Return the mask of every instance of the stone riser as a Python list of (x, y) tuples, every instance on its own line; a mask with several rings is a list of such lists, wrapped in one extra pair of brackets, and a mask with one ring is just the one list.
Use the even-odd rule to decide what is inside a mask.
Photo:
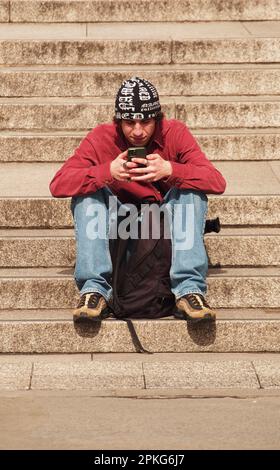
[[(59, 277), (59, 269), (58, 272), (58, 277), (53, 278), (47, 277), (47, 273), (44, 277), (28, 277), (24, 278), (16, 277), (0, 277), (1, 301), (1, 309), (45, 309), (74, 308), (77, 304), (79, 298), (79, 294), (72, 276), (68, 278)], [(208, 277), (207, 282), (208, 287), (207, 298), (212, 308), (278, 308), (280, 304), (279, 277), (275, 276), (267, 276), (264, 278), (260, 276), (252, 277), (247, 276), (241, 277)], [(74, 270), (68, 270), (69, 275)], [(65, 274), (65, 270), (60, 271)]]
[[(72, 215), (70, 209), (70, 199), (41, 198), (36, 199), (28, 198), (0, 198), (0, 227), (21, 228), (67, 228), (72, 227), (73, 223)], [(213, 218), (220, 217), (221, 224), (230, 226), (239, 225), (279, 225), (280, 215), (280, 196), (224, 196), (212, 197), (209, 195), (208, 200), (209, 202), (207, 218)]]
[(0, 0), (0, 22), (87, 22), (118, 21), (122, 22), (129, 21), (220, 21), (269, 20), (280, 19), (278, 0), (272, 0), (264, 2), (257, 2), (253, 0), (234, 2), (224, 2), (224, 0), (198, 0), (190, 2), (185, 0), (157, 1), (152, 2), (142, 0), (132, 3), (127, 0), (112, 2), (107, 0), (91, 1), (70, 1), (59, 2), (55, 1), (46, 3), (42, 1), (25, 1), (24, 9), (21, 1), (14, 1)]
[(233, 39), (195, 39), (173, 40), (139, 40), (131, 39), (124, 40), (120, 39), (92, 40), (15, 40), (0, 40), (0, 65), (23, 65), (61, 65), (144, 64), (168, 64), (239, 63), (280, 63), (280, 38), (254, 38), (248, 37)]
[[(0, 268), (25, 267), (73, 267), (75, 262), (76, 255), (75, 238), (63, 237), (47, 237), (33, 238), (23, 237), (15, 239), (11, 233), (11, 238), (4, 237), (0, 237)], [(205, 236), (205, 244), (209, 260), (209, 266), (219, 266), (223, 267), (238, 266), (280, 266), (280, 251), (279, 253), (280, 240), (280, 236), (263, 236), (259, 235), (251, 236), (212, 236)]]
[[(208, 70), (174, 71), (170, 72), (141, 70), (137, 71), (137, 75), (155, 83), (160, 96), (169, 96), (230, 95), (272, 95), (280, 93), (280, 70), (267, 69), (257, 70)], [(128, 71), (123, 72), (101, 71), (82, 71), (1, 71), (0, 96), (7, 97), (102, 97), (116, 96), (116, 83), (121, 83), (134, 72)]]
[[(227, 134), (199, 135), (193, 132), (198, 142), (210, 160), (279, 160), (280, 134), (262, 134), (260, 130), (257, 135), (241, 135)], [(0, 135), (0, 161), (5, 162), (32, 162), (36, 161), (55, 162), (62, 162), (72, 155), (86, 133), (81, 133), (78, 137), (54, 135), (52, 136), (44, 136)]]
[[(140, 340), (144, 347), (152, 352), (280, 352), (280, 320), (220, 320), (213, 324), (187, 325), (185, 321), (168, 320), (152, 321), (134, 321), (134, 325)], [(72, 321), (10, 321), (0, 321), (0, 353), (83, 353), (136, 352), (125, 322), (108, 320), (91, 327), (73, 325)]]
[[(109, 103), (96, 101), (91, 103), (83, 102), (57, 104), (53, 103), (35, 104), (22, 100), (16, 103), (0, 102), (0, 130), (16, 130), (20, 129), (27, 130), (72, 130), (90, 129), (99, 123), (111, 121), (113, 114), (113, 100)], [(162, 99), (163, 110), (168, 118), (174, 118), (187, 122), (188, 127), (206, 129), (217, 128), (264, 128), (280, 126), (280, 101), (260, 101), (218, 102), (214, 101), (206, 102), (197, 102), (187, 101), (182, 104), (182, 99), (177, 101), (166, 103)]]

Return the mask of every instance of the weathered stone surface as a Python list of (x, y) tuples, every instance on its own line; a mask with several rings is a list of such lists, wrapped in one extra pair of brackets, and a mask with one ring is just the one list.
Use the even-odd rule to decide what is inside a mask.
[(279, 225), (280, 215), (280, 208), (278, 211), (278, 203), (279, 196), (228, 196), (208, 198), (209, 204), (208, 217), (213, 218), (218, 214), (221, 216), (221, 223), (225, 225)]
[(9, 22), (9, 1), (7, 0), (0, 0), (0, 22), (5, 23), (5, 22)]
[[(280, 352), (280, 320), (247, 320), (220, 320), (213, 324), (202, 324), (190, 325), (183, 321), (171, 320), (145, 320), (133, 322), (142, 345), (150, 351), (157, 352)], [(74, 326), (72, 321), (0, 321), (0, 349), (2, 353), (63, 353), (108, 352), (136, 352), (126, 323), (121, 321), (107, 320), (92, 326)]]
[(265, 360), (265, 359), (261, 361), (255, 360), (254, 359), (253, 363), (260, 382), (261, 388), (267, 389), (276, 388), (280, 388), (280, 371), (279, 362), (275, 360)]
[[(32, 100), (28, 102), (18, 99), (14, 103), (0, 102), (0, 130), (17, 130), (22, 129), (27, 130), (75, 130), (90, 129), (100, 123), (111, 121), (114, 112), (113, 101), (108, 102), (96, 98), (92, 103), (81, 101), (77, 102), (61, 103), (49, 102), (37, 104)], [(193, 102), (180, 99), (180, 103), (175, 104), (179, 99), (172, 101), (162, 101), (163, 110), (168, 118), (175, 118), (186, 122), (188, 126), (194, 129), (229, 128), (263, 128), (280, 126), (280, 101), (255, 101), (219, 102), (214, 100)]]
[[(260, 129), (257, 134), (232, 134), (216, 133), (207, 135), (207, 130), (205, 130), (205, 135), (193, 133), (202, 149), (210, 160), (227, 160), (231, 161), (238, 160), (279, 160), (280, 134), (263, 133)], [(4, 135), (0, 133), (0, 161), (5, 162), (63, 162), (73, 154), (74, 150), (86, 134), (86, 132), (81, 132), (79, 136), (75, 137), (70, 135), (46, 135), (34, 136), (8, 134)]]
[[(224, 69), (219, 71), (215, 69), (158, 71), (139, 70), (138, 75), (145, 78), (155, 84), (160, 96), (241, 95), (271, 95), (280, 93), (280, 69), (263, 68), (259, 69), (245, 69), (231, 70)], [(36, 70), (30, 71), (6, 70), (1, 72), (0, 96), (15, 97), (102, 97), (115, 96), (117, 89), (117, 83), (121, 84), (129, 75), (129, 71), (89, 71), (85, 70), (71, 71), (56, 71)]]
[(0, 65), (82, 65), (105, 64), (165, 64), (171, 62), (171, 41), (137, 40), (111, 40), (106, 40), (38, 40), (0, 41)]
[(214, 160), (279, 160), (280, 134), (262, 133), (261, 128), (256, 135), (252, 134), (242, 134), (240, 131), (240, 135), (236, 134), (215, 134), (203, 135), (194, 133), (199, 144), (209, 159)]
[(65, 65), (130, 64), (167, 64), (172, 62), (176, 64), (191, 63), (276, 63), (280, 61), (280, 38), (253, 38), (249, 37), (237, 39), (206, 39), (164, 40), (132, 40), (112, 39), (98, 40), (90, 39), (81, 41), (75, 40), (22, 40), (16, 41), (0, 40), (0, 65)]
[(259, 388), (259, 384), (252, 364), (248, 361), (232, 361), (228, 362), (222, 361), (209, 362), (189, 361), (179, 361), (173, 362), (162, 362), (144, 363), (143, 366), (145, 377), (145, 381), (147, 389), (152, 388), (227, 388)]
[(0, 363), (0, 390), (28, 390), (30, 386), (31, 373), (32, 369), (32, 364), (27, 362), (16, 363), (10, 362)]
[(1, 214), (0, 219), (0, 226), (11, 227), (54, 227), (58, 227), (60, 228), (72, 226), (73, 222), (72, 215), (70, 209), (70, 200), (68, 199), (63, 200), (48, 198), (41, 199), (37, 198), (23, 199), (25, 198), (13, 199), (0, 199)]
[(199, 40), (195, 39), (177, 40), (173, 42), (172, 59), (173, 63), (255, 63), (280, 62), (280, 38), (242, 38), (234, 39), (203, 39)]
[(224, 2), (224, 0), (167, 0), (156, 0), (152, 3), (148, 0), (139, 0), (133, 4), (128, 0), (120, 0), (113, 2), (107, 0), (83, 1), (52, 1), (48, 2), (31, 0), (26, 2), (23, 9), (21, 0), (11, 0), (11, 22), (67, 22), (128, 21), (190, 21), (241, 20), (271, 20), (280, 19), (278, 0), (271, 0), (264, 2), (253, 0), (233, 2)]
[(19, 135), (0, 135), (0, 161), (5, 162), (32, 162), (37, 161), (42, 162), (49, 161), (56, 162), (63, 161), (70, 157), (84, 136), (81, 135), (76, 137), (69, 135), (65, 136), (57, 134), (52, 136), (44, 135), (39, 136), (33, 135), (33, 136), (17, 134)]
[[(0, 235), (0, 267), (73, 267), (75, 262), (76, 250), (74, 235), (72, 237), (66, 236), (50, 236), (41, 234), (41, 236), (35, 236), (31, 233), (25, 236), (21, 236), (11, 233), (9, 237)], [(229, 235), (231, 236), (221, 235), (217, 236), (212, 234), (205, 237), (205, 244), (209, 260), (209, 266), (221, 266), (225, 267), (236, 266), (280, 266), (280, 261), (279, 244), (280, 240), (279, 235)]]
[(32, 377), (31, 390), (81, 390), (104, 389), (135, 388), (140, 389), (144, 389), (144, 378), (141, 363), (136, 363), (120, 361), (96, 361), (87, 363), (83, 362), (62, 363), (34, 363), (34, 369)]
[[(33, 102), (27, 103), (24, 100), (19, 103), (12, 104), (0, 102), (0, 129), (23, 129), (27, 130), (31, 129), (38, 130), (68, 130), (72, 129), (76, 131), (80, 129), (90, 129), (100, 123), (111, 121), (114, 114), (114, 107), (113, 100), (108, 103), (95, 101), (91, 103), (87, 102), (55, 104), (55, 103), (36, 104)], [(163, 110), (169, 118), (175, 117), (175, 104), (171, 104), (163, 103)]]
[(202, 128), (207, 129), (219, 127), (220, 128), (241, 128), (239, 127), (255, 128), (280, 127), (280, 101), (272, 102), (267, 101), (261, 102), (253, 102), (249, 101), (243, 102), (218, 102), (213, 100), (212, 102), (202, 102), (196, 103), (190, 102), (186, 102), (176, 105), (176, 118), (186, 122), (191, 128)]
[(209, 259), (210, 266), (273, 266), (280, 265), (280, 252), (279, 248), (280, 244), (280, 238), (277, 236), (265, 236), (260, 235), (240, 236), (225, 236), (213, 237), (212, 234), (210, 238), (206, 236), (205, 243)]
[[(1, 295), (1, 309), (45, 309), (74, 308), (78, 302), (79, 294), (73, 279), (73, 269), (55, 268), (53, 272), (49, 270), (38, 272), (27, 271), (21, 274), (19, 268), (14, 272), (2, 271), (0, 279)], [(207, 297), (212, 308), (278, 308), (280, 303), (279, 270), (275, 268), (274, 272), (266, 272), (264, 268), (258, 268), (258, 274), (244, 268), (237, 273), (229, 268), (222, 270), (209, 270), (207, 281), (208, 289)]]
[(43, 236), (39, 238), (21, 238), (17, 239), (13, 238), (0, 238), (0, 267), (55, 267), (53, 266), (67, 267), (74, 266), (75, 260), (75, 240), (73, 239), (58, 237), (60, 238), (44, 237)]
[[(70, 199), (42, 198), (0, 198), (0, 227), (23, 228), (68, 228), (73, 226), (72, 214), (70, 210)], [(241, 225), (279, 225), (280, 215), (280, 205), (279, 196), (275, 195), (265, 196), (214, 196), (208, 195), (209, 204), (207, 218), (213, 218), (220, 217), (221, 224), (226, 226)]]

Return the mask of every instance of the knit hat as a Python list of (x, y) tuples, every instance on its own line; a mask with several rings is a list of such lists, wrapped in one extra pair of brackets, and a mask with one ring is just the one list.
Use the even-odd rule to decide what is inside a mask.
[(117, 94), (115, 104), (115, 117), (118, 119), (138, 119), (142, 120), (156, 117), (161, 110), (158, 93), (155, 87), (147, 80), (136, 77), (132, 77), (132, 78), (123, 82)]

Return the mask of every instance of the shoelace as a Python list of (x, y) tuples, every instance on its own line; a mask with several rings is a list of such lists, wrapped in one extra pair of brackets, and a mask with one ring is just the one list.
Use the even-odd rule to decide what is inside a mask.
[[(87, 304), (92, 303), (95, 301), (97, 301), (100, 296), (101, 295), (96, 292), (93, 293), (89, 295), (91, 296), (89, 296)], [(86, 302), (86, 298), (89, 294), (87, 293), (86, 293), (81, 296), (80, 301), (78, 305), (78, 307), (79, 307), (83, 306)]]
[(206, 302), (204, 298), (197, 294), (190, 294), (187, 296), (191, 303), (196, 307), (205, 307), (210, 308), (210, 307), (207, 302)]

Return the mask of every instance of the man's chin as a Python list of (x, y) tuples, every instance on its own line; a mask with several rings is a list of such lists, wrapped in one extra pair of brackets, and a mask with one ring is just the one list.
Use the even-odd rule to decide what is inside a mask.
[(137, 146), (141, 147), (145, 146), (147, 144), (147, 140), (145, 139), (146, 140), (135, 142), (129, 141), (129, 144), (133, 146), (134, 147), (139, 147)]

